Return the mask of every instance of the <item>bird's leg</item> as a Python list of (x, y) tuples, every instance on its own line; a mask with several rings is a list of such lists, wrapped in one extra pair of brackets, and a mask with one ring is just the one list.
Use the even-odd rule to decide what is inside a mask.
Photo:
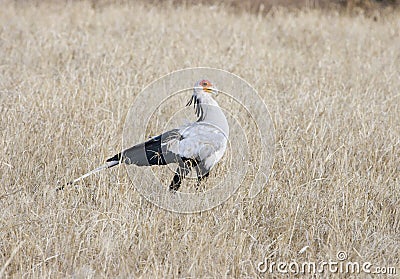
[(181, 164), (179, 165), (172, 180), (170, 186), (169, 184), (169, 189), (174, 192), (176, 192), (180, 187), (182, 181), (189, 172), (192, 167), (191, 161), (190, 160), (186, 160)]
[(179, 166), (176, 171), (172, 181), (171, 182), (169, 186), (169, 189), (174, 192), (176, 192), (179, 188), (181, 184), (181, 176), (180, 171), (181, 173), (181, 169)]
[(207, 171), (201, 163), (195, 166), (195, 168), (197, 175), (197, 180), (196, 191), (198, 191), (200, 187), (201, 181), (209, 176), (209, 171)]
[(197, 184), (195, 189), (197, 192), (200, 188), (201, 182), (206, 178), (209, 176), (209, 172), (206, 173), (206, 174), (202, 176), (198, 176), (197, 179)]

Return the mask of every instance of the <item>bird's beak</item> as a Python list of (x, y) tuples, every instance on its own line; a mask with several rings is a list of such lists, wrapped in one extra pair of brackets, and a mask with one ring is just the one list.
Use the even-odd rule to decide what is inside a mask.
[(217, 95), (218, 93), (218, 89), (217, 89), (213, 87), (208, 87), (210, 88), (203, 88), (203, 89), (205, 92), (213, 94), (213, 95)]

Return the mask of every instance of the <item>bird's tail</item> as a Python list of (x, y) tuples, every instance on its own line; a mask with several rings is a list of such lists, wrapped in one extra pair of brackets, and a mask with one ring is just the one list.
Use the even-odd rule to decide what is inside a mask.
[[(74, 180), (67, 183), (66, 185), (70, 185), (72, 185), (81, 180), (93, 174), (101, 171), (105, 169), (110, 168), (119, 164), (120, 162), (121, 157), (121, 153), (118, 154), (111, 158), (107, 159), (106, 163), (100, 166), (85, 174)], [(59, 190), (63, 190), (65, 186), (65, 185), (61, 186), (62, 187), (57, 188), (57, 192)]]
[(122, 156), (121, 153), (119, 153), (114, 156), (106, 160), (106, 165), (108, 165), (107, 168), (110, 168), (114, 166), (119, 164), (121, 161)]

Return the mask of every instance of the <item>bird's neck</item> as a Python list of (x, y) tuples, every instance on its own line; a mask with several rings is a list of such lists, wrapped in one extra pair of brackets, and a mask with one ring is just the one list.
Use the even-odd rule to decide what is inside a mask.
[(216, 101), (212, 98), (209, 94), (205, 95), (202, 94), (199, 98), (199, 104), (201, 107), (203, 111), (203, 116), (198, 122), (206, 123), (216, 127), (222, 131), (225, 135), (227, 138), (229, 135), (229, 126), (227, 120), (223, 111)]

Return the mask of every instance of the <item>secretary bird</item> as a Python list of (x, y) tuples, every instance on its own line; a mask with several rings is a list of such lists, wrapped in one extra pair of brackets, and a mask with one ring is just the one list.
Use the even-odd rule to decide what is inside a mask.
[(122, 162), (126, 164), (133, 164), (137, 166), (142, 166), (165, 165), (177, 162), (178, 166), (168, 189), (174, 192), (178, 190), (181, 185), (182, 181), (193, 167), (196, 171), (198, 183), (203, 179), (209, 175), (209, 171), (218, 163), (223, 156), (226, 150), (229, 133), (229, 128), (227, 120), (222, 110), (216, 101), (212, 97), (212, 95), (217, 95), (218, 91), (209, 80), (200, 80), (194, 86), (193, 93), (186, 107), (193, 104), (196, 116), (198, 117), (197, 121), (166, 132), (125, 150), (106, 160), (105, 164), (82, 176), (68, 183), (70, 185), (75, 183), (88, 176), (101, 170), (115, 166)]

